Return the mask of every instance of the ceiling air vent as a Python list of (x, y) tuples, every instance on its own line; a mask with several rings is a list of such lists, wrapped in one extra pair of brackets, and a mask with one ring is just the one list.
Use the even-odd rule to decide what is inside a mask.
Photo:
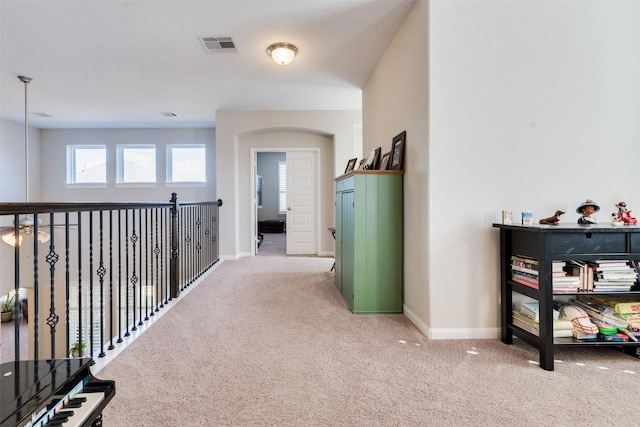
[(234, 41), (232, 37), (228, 36), (222, 37), (218, 37), (211, 36), (207, 37), (202, 37), (200, 38), (207, 52), (212, 53), (237, 53), (238, 50)]

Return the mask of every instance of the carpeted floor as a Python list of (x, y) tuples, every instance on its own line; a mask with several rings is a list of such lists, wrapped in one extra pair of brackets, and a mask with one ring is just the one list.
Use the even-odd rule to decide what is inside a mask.
[(286, 233), (263, 233), (263, 240), (258, 249), (258, 256), (286, 256)]
[(95, 376), (116, 381), (116, 395), (104, 412), (104, 426), (351, 426), (589, 426), (638, 425), (633, 409), (640, 389), (639, 360), (610, 348), (564, 348), (557, 352), (555, 372), (544, 371), (537, 366), (537, 351), (521, 342), (508, 346), (497, 340), (429, 340), (402, 315), (352, 315), (335, 286), (331, 258), (257, 256), (222, 263)]

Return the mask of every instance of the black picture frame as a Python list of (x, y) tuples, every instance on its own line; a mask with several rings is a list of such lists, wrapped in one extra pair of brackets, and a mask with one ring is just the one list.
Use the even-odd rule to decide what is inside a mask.
[(392, 152), (390, 151), (382, 155), (380, 163), (379, 170), (388, 170), (390, 161), (391, 154)]
[(351, 171), (355, 168), (355, 163), (356, 165), (357, 158), (353, 158), (348, 161), (344, 174), (345, 173), (347, 173)]
[(362, 158), (364, 159), (361, 159), (358, 166), (358, 170), (364, 170), (364, 169), (366, 165), (366, 158)]
[(402, 131), (402, 132), (395, 136), (392, 141), (391, 156), (389, 167), (390, 170), (403, 170), (404, 162), (404, 148), (406, 140), (406, 131)]

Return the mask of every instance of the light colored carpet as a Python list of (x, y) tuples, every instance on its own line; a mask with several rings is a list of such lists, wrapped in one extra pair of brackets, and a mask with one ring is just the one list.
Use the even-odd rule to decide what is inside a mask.
[(258, 249), (258, 256), (286, 256), (286, 233), (263, 233), (263, 240)]
[(555, 372), (544, 371), (537, 366), (537, 351), (521, 342), (509, 347), (498, 340), (428, 340), (402, 315), (352, 315), (335, 287), (330, 258), (282, 257), (256, 257), (223, 262), (96, 376), (116, 381), (116, 395), (104, 412), (104, 426), (147, 426), (496, 426), (532, 425), (541, 426), (598, 426), (638, 424), (632, 409), (640, 391), (639, 360), (610, 348), (566, 348), (558, 352)]

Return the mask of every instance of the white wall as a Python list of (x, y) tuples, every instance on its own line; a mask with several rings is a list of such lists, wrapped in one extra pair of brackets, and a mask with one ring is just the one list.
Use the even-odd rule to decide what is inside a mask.
[(428, 102), (428, 33), (427, 29), (428, 15), (427, 2), (419, 0), (407, 18), (364, 87), (363, 98), (364, 153), (380, 145), (383, 153), (390, 150), (393, 137), (403, 130), (407, 131), (404, 160), (404, 313), (426, 334), (428, 333), (429, 305), (430, 301), (428, 279), (430, 260), (428, 252), (429, 238), (429, 165)]
[[(390, 138), (399, 128), (408, 127), (408, 161), (405, 185), (405, 305), (408, 315), (428, 335), (435, 338), (497, 337), (499, 299), (498, 232), (491, 224), (500, 220), (500, 210), (509, 208), (518, 216), (522, 210), (533, 210), (535, 220), (551, 215), (557, 208), (567, 212), (560, 221), (573, 224), (577, 220), (576, 207), (588, 197), (602, 205), (598, 220), (607, 222), (616, 202), (623, 200), (632, 208), (640, 210), (640, 197), (634, 187), (640, 176), (636, 163), (640, 155), (640, 101), (640, 51), (639, 2), (435, 1), (419, 0), (365, 88), (363, 108), (365, 150), (380, 143), (369, 138), (372, 133)], [(408, 85), (415, 87), (415, 94), (400, 98), (394, 94)], [(416, 127), (416, 115), (426, 122), (428, 113), (428, 132)], [(387, 124), (378, 123), (385, 112), (394, 111)], [(428, 36), (428, 58), (419, 45)], [(406, 124), (406, 115), (411, 115), (412, 124)], [(425, 99), (424, 81), (429, 83)]]
[[(197, 128), (195, 129), (58, 129), (42, 130), (41, 158), (47, 159), (42, 168), (41, 187), (42, 201), (58, 201), (62, 202), (77, 201), (169, 201), (172, 192), (177, 192), (179, 201), (206, 201), (216, 200), (215, 193), (215, 129)], [(106, 188), (70, 188), (66, 187), (66, 145), (94, 144), (107, 146), (107, 178), (108, 184)], [(116, 148), (117, 144), (155, 144), (157, 159), (157, 185), (150, 187), (146, 186), (137, 188), (116, 188)], [(207, 155), (207, 186), (166, 184), (166, 145), (179, 143), (194, 144), (205, 144)]]
[[(220, 257), (233, 259), (250, 253), (250, 238), (251, 222), (249, 177), (251, 176), (250, 153), (251, 148), (270, 148), (297, 147), (305, 139), (319, 139), (314, 144), (319, 147), (325, 144), (319, 140), (333, 139), (333, 150), (329, 158), (325, 157), (327, 150), (321, 153), (321, 163), (327, 172), (322, 172), (324, 177), (321, 184), (322, 198), (321, 231), (334, 224), (334, 182), (332, 177), (342, 174), (349, 158), (362, 153), (354, 153), (356, 147), (361, 145), (354, 141), (360, 135), (361, 111), (241, 111), (221, 110), (216, 112), (217, 183), (217, 197), (222, 199), (224, 203), (220, 210), (220, 236)], [(321, 234), (321, 251), (333, 251), (333, 240), (327, 231), (327, 235)], [(264, 142), (264, 138), (278, 134), (281, 140)], [(295, 137), (283, 139), (287, 135)]]
[[(557, 208), (567, 211), (561, 222), (576, 223), (576, 207), (587, 198), (595, 199), (604, 208), (598, 219), (607, 221), (617, 201), (625, 200), (631, 208), (640, 209), (640, 199), (634, 186), (640, 176), (635, 160), (640, 155), (639, 136), (640, 51), (638, 22), (640, 3), (599, 1), (585, 2), (486, 2), (435, 2), (431, 11), (431, 82), (431, 164), (434, 181), (430, 186), (432, 213), (432, 265), (438, 266), (430, 275), (430, 283), (439, 285), (432, 290), (431, 323), (434, 328), (461, 328), (498, 326), (498, 232), (489, 228), (490, 222), (498, 222), (500, 209), (509, 209), (517, 213), (531, 209), (536, 220), (551, 215)], [(460, 311), (468, 314), (465, 321), (448, 320), (451, 316), (446, 308), (459, 303), (460, 293), (468, 296)], [(476, 259), (453, 281), (450, 272), (456, 270), (462, 259)], [(451, 210), (450, 206), (459, 206), (461, 201), (474, 210)], [(450, 257), (455, 247), (465, 247), (466, 251)], [(449, 221), (444, 225), (435, 219), (448, 215)], [(465, 175), (450, 173), (462, 169)]]
[[(25, 202), (26, 189), (25, 168), (24, 123), (17, 123), (0, 118), (0, 202)], [(28, 133), (29, 179), (29, 201), (39, 200), (40, 191), (39, 187), (40, 175), (40, 129), (29, 127)]]

